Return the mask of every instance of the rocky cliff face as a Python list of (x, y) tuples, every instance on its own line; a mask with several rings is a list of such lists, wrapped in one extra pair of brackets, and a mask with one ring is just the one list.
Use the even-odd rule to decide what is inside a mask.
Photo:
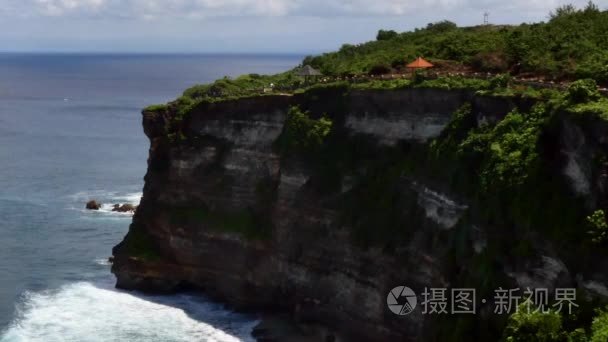
[[(176, 109), (143, 113), (144, 130), (151, 142), (144, 195), (126, 239), (115, 248), (113, 269), (119, 288), (169, 292), (192, 287), (241, 309), (287, 312), (297, 321), (321, 323), (329, 328), (328, 334), (348, 340), (446, 340), (450, 335), (464, 332), (472, 339), (498, 337), (501, 324), (479, 303), (479, 317), (445, 319), (424, 315), (418, 310), (406, 316), (397, 316), (387, 309), (387, 293), (396, 286), (406, 285), (420, 294), (425, 287), (484, 287), (479, 296), (496, 284), (508, 288), (572, 286), (587, 290), (594, 295), (608, 296), (607, 277), (602, 272), (608, 264), (593, 251), (577, 256), (561, 249), (566, 246), (535, 231), (505, 228), (483, 217), (477, 201), (423, 165), (426, 148), (449, 125), (453, 113), (469, 102), (477, 124), (500, 121), (512, 108), (530, 109), (529, 101), (479, 97), (468, 91), (411, 89), (387, 91), (328, 91), (291, 96), (265, 96), (198, 105), (182, 121), (175, 122)], [(553, 176), (565, 180), (573, 197), (580, 194), (592, 208), (604, 196), (602, 176), (592, 168), (593, 158), (604, 142), (590, 128), (560, 119), (549, 138), (557, 167)], [(315, 159), (298, 152), (287, 152), (277, 147), (291, 106), (309, 111), (312, 118), (327, 116), (333, 121), (328, 158)], [(526, 252), (517, 252), (522, 240), (527, 241)], [(595, 261), (593, 265), (581, 265), (579, 258)], [(169, 139), (169, 126), (178, 133)]]

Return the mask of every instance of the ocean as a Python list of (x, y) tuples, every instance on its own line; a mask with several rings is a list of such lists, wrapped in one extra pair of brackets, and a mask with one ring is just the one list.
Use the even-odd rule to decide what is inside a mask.
[[(200, 295), (151, 296), (116, 290), (108, 261), (112, 247), (122, 240), (131, 221), (131, 215), (111, 212), (110, 205), (116, 203), (138, 203), (141, 196), (149, 143), (142, 130), (140, 110), (147, 105), (165, 102), (175, 98), (189, 86), (243, 73), (274, 73), (290, 69), (301, 61), (302, 56), (280, 55), (179, 55), (0, 54), (0, 341), (220, 341), (251, 340), (250, 331), (256, 323), (255, 317), (232, 312)], [(98, 212), (84, 210), (85, 202), (94, 199), (107, 204)]]

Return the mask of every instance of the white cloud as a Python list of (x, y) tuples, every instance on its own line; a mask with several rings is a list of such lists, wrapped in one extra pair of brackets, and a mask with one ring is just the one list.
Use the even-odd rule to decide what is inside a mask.
[(18, 13), (27, 16), (43, 15), (48, 16), (73, 16), (92, 15), (99, 16), (154, 19), (160, 17), (216, 17), (309, 15), (322, 17), (339, 16), (400, 16), (415, 15), (421, 11), (450, 14), (450, 11), (466, 9), (498, 11), (510, 11), (519, 13), (549, 11), (559, 5), (572, 2), (582, 7), (588, 0), (514, 0), (510, 1), (498, 0), (4, 0), (2, 12), (11, 14)]
[(35, 0), (34, 3), (37, 7), (35, 9), (45, 14), (54, 16), (57, 15), (62, 15), (69, 12), (80, 10), (92, 11), (96, 11), (100, 9), (106, 2), (105, 0)]

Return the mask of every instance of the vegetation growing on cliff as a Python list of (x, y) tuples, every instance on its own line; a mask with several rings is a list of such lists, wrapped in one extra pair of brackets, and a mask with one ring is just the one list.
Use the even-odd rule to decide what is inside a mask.
[(546, 108), (540, 104), (524, 115), (517, 109), (510, 113), (494, 127), (483, 126), (470, 134), (460, 145), (460, 153), (471, 154), (479, 154), (479, 158), (483, 160), (480, 167), (481, 183), (483, 191), (503, 191), (526, 183), (533, 168), (537, 166), (539, 156), (537, 150), (542, 126), (546, 121)]
[(579, 326), (577, 314), (574, 312), (570, 315), (563, 312), (558, 312), (553, 309), (549, 308), (547, 312), (540, 312), (530, 300), (528, 300), (519, 305), (518, 310), (510, 316), (506, 327), (503, 334), (503, 340), (506, 342), (547, 342), (552, 341), (575, 342), (604, 342), (608, 340), (608, 311), (599, 309), (594, 311), (591, 321), (583, 327)]
[(291, 107), (288, 113), (283, 131), (276, 144), (282, 153), (297, 153), (312, 154), (318, 151), (327, 135), (330, 133), (333, 122), (326, 116), (322, 117), (316, 120), (311, 118), (309, 113), (302, 112), (299, 107)]
[(601, 342), (608, 341), (608, 308), (597, 311), (597, 316), (593, 320), (591, 327), (591, 336), (588, 342)]
[[(505, 227), (517, 227), (526, 231), (542, 231), (552, 237), (559, 243), (578, 241), (585, 241), (586, 237), (580, 234), (577, 227), (585, 224), (585, 210), (580, 203), (569, 200), (573, 195), (569, 191), (565, 181), (558, 177), (547, 177), (554, 173), (554, 160), (548, 159), (551, 153), (546, 151), (545, 140), (555, 127), (550, 126), (557, 114), (565, 112), (570, 105), (559, 98), (552, 101), (537, 104), (528, 113), (516, 109), (496, 124), (487, 124), (477, 125), (467, 106), (454, 114), (452, 121), (440, 138), (431, 144), (431, 153), (439, 170), (449, 162), (451, 172), (447, 173), (439, 171), (437, 174), (448, 179), (454, 188), (481, 203), (480, 208), (484, 208), (483, 219)], [(560, 213), (558, 220), (553, 213)]]
[(160, 112), (165, 110), (169, 108), (168, 107), (167, 104), (154, 104), (156, 105), (151, 105), (145, 108), (144, 111), (155, 112)]
[(534, 304), (528, 301), (519, 306), (517, 311), (509, 317), (509, 320), (503, 336), (505, 342), (546, 342), (553, 341), (576, 342), (583, 342), (587, 340), (585, 330), (580, 328), (570, 332), (564, 329), (563, 319), (561, 314), (549, 308), (548, 312), (541, 312), (536, 309)]
[(608, 224), (606, 221), (606, 217), (605, 213), (603, 209), (599, 209), (591, 215), (587, 217), (587, 222), (590, 230), (588, 232), (590, 235), (593, 242), (598, 244), (602, 244), (608, 241)]
[(234, 79), (227, 77), (220, 79), (210, 84), (194, 86), (186, 90), (183, 94), (184, 97), (196, 100), (204, 100), (212, 102), (217, 99), (236, 98), (250, 95), (254, 93), (259, 94), (260, 90), (266, 88), (270, 89), (275, 88), (281, 89), (294, 87), (302, 82), (292, 71), (274, 75), (267, 75), (251, 74), (243, 75)]

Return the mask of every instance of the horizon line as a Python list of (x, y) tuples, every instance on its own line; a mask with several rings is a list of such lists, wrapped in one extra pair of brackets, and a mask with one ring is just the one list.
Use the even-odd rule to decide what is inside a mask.
[(290, 52), (286, 51), (282, 52), (276, 51), (216, 51), (218, 52), (188, 51), (106, 51), (84, 50), (70, 50), (66, 51), (58, 50), (0, 50), (0, 54), (25, 54), (32, 55), (36, 54), (59, 55), (185, 55), (207, 55), (211, 56), (244, 55), (258, 56), (269, 55), (298, 56), (317, 55), (325, 53), (327, 51), (307, 52)]

